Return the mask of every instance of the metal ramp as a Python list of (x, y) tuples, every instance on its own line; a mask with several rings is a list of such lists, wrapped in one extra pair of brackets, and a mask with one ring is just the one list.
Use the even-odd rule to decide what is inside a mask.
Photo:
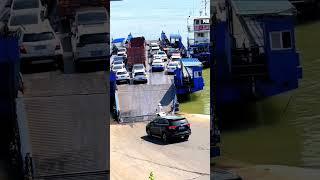
[(52, 179), (56, 180), (65, 179), (109, 179), (108, 146), (109, 137), (108, 136), (108, 108), (107, 78), (103, 72), (99, 72), (86, 74), (60, 74), (55, 72), (53, 73), (43, 73), (34, 75), (24, 75), (26, 90), (25, 94), (17, 99), (17, 111), (20, 134), (22, 156), (26, 156), (29, 153), (31, 157), (34, 179)]
[(171, 112), (175, 98), (176, 93), (175, 92), (175, 88), (173, 84), (145, 84), (143, 85), (126, 85), (118, 86), (118, 95), (119, 101), (120, 113), (119, 117), (121, 122), (133, 122), (146, 121), (150, 120), (156, 116), (156, 111), (159, 103), (161, 103), (164, 111), (168, 113)]

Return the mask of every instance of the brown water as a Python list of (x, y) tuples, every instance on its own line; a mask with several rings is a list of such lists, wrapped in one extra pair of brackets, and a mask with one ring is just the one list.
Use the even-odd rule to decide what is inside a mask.
[(320, 168), (320, 22), (299, 26), (296, 30), (297, 46), (301, 53), (301, 61), (303, 68), (303, 79), (301, 80), (299, 89), (264, 100), (249, 107), (250, 116), (254, 117), (255, 121), (244, 127), (238, 128), (223, 132), (222, 137), (222, 150), (223, 156), (237, 160), (257, 164), (274, 164)]

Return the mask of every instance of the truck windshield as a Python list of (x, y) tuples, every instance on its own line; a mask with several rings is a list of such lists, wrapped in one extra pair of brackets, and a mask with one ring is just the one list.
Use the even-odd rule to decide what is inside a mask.
[(89, 12), (85, 13), (82, 13), (78, 15), (78, 24), (81, 25), (93, 24), (106, 22), (107, 20), (107, 14), (104, 12)]
[(102, 44), (107, 43), (109, 42), (108, 38), (108, 34), (106, 33), (100, 33), (98, 34), (88, 34), (80, 36), (80, 44), (84, 44), (82, 45), (89, 44)]
[(54, 34), (51, 32), (43, 32), (45, 33), (31, 34), (25, 34), (23, 37), (23, 42), (32, 42), (41, 41), (50, 40), (54, 39)]
[(14, 0), (13, 9), (13, 10), (28, 9), (39, 8), (39, 1), (37, 0), (16, 0), (15, 2)]

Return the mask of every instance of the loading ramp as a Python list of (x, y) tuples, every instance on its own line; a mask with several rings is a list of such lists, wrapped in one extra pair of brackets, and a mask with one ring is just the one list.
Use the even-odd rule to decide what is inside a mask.
[(153, 119), (156, 116), (156, 112), (159, 102), (162, 106), (164, 111), (168, 113), (171, 112), (175, 99), (176, 95), (175, 88), (173, 83), (169, 84), (154, 84), (132, 85), (124, 85), (118, 86), (118, 93), (120, 113), (119, 116), (121, 122), (131, 122), (148, 121)]
[(108, 144), (109, 139), (108, 116), (109, 97), (107, 91), (107, 78), (104, 72), (100, 72), (81, 74), (62, 74), (58, 72), (50, 72), (28, 75), (24, 75), (24, 80), (26, 88), (25, 94), (17, 99), (17, 111), (20, 135), (22, 158), (25, 159), (29, 153), (33, 162), (29, 169), (33, 169), (32, 173), (34, 178), (43, 180), (50, 179), (58, 180), (63, 179), (109, 179), (109, 164), (108, 160), (109, 150)]

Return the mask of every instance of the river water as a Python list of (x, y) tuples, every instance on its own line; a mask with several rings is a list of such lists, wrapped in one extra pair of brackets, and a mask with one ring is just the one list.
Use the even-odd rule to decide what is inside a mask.
[(276, 164), (315, 168), (320, 168), (320, 56), (319, 52), (320, 44), (320, 22), (297, 26), (296, 30), (297, 46), (301, 54), (301, 60), (303, 68), (303, 79), (301, 80), (299, 89), (277, 96), (270, 98), (252, 105), (247, 108), (247, 120), (244, 117), (233, 120), (236, 121), (242, 120), (244, 122), (234, 122), (242, 125), (237, 128), (227, 129), (222, 132), (222, 148), (224, 156), (237, 160), (255, 164)]

